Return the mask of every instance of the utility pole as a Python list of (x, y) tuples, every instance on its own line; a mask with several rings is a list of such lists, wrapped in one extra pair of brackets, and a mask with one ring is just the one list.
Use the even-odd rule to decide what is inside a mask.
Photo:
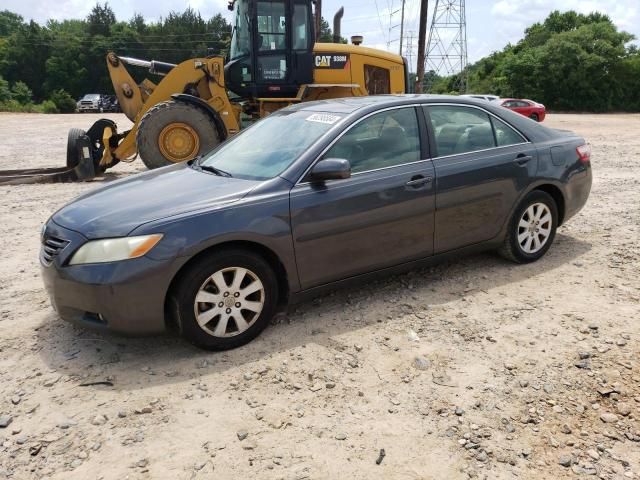
[(403, 43), (404, 25), (405, 5), (405, 0), (402, 0), (401, 18), (400, 31), (399, 56), (400, 55), (402, 55)]
[(415, 93), (422, 93), (422, 85), (424, 80), (425, 64), (425, 50), (426, 36), (428, 12), (428, 0), (421, 0), (419, 23), (418, 54), (417, 52), (417, 78), (415, 86)]

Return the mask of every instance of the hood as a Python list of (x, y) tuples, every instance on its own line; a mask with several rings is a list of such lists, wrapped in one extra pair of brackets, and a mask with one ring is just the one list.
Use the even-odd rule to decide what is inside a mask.
[(119, 236), (125, 236), (135, 228), (145, 223), (175, 215), (217, 206), (237, 201), (243, 197), (256, 186), (258, 182), (234, 178), (223, 177), (193, 169), (185, 164), (180, 164), (132, 176), (97, 189), (77, 198), (54, 214), (51, 219), (60, 226), (73, 230), (89, 238), (101, 238)]

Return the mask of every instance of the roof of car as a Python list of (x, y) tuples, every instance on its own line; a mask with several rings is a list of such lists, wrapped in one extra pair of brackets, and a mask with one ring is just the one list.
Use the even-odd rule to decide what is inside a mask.
[(470, 103), (478, 105), (483, 105), (487, 102), (481, 102), (471, 97), (467, 97), (447, 95), (419, 94), (397, 94), (395, 95), (378, 95), (340, 98), (305, 102), (293, 105), (287, 108), (288, 111), (322, 111), (348, 114), (367, 107), (373, 106), (390, 105), (388, 106), (418, 103), (444, 102), (463, 103)]
[(432, 103), (449, 103), (475, 106), (496, 115), (526, 134), (531, 140), (540, 141), (555, 135), (553, 131), (529, 119), (502, 106), (503, 101), (510, 99), (501, 99), (501, 102), (488, 102), (484, 100), (468, 97), (445, 95), (421, 94), (398, 94), (396, 95), (378, 95), (332, 99), (304, 102), (287, 107), (278, 111), (274, 115), (295, 111), (310, 112), (335, 113), (351, 117), (355, 120), (362, 116), (386, 107), (409, 105), (419, 103), (427, 104)]

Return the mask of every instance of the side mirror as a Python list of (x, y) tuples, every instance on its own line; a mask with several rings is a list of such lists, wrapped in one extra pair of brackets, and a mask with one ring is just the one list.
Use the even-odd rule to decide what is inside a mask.
[(345, 159), (327, 158), (317, 162), (312, 169), (308, 177), (311, 182), (322, 182), (327, 180), (342, 179), (350, 178), (351, 174), (351, 167), (349, 161)]

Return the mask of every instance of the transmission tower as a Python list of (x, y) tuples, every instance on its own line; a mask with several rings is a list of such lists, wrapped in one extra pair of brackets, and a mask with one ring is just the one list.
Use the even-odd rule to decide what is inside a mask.
[(436, 0), (426, 51), (425, 68), (425, 91), (429, 91), (433, 83), (433, 75), (429, 73), (432, 71), (441, 76), (457, 75), (455, 90), (465, 94), (467, 90), (467, 65), (468, 61), (467, 50), (465, 0)]

